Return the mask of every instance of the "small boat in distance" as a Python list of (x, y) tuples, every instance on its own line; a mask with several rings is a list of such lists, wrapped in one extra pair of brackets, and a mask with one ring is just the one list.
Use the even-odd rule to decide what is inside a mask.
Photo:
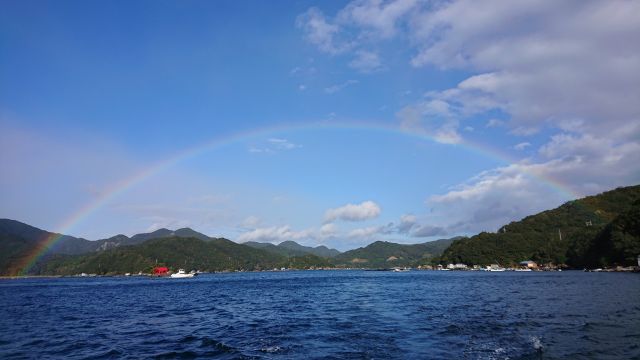
[(502, 272), (506, 271), (506, 269), (498, 264), (491, 264), (491, 265), (486, 267), (486, 271), (495, 272)]
[(188, 273), (183, 269), (179, 269), (177, 273), (174, 273), (169, 276), (172, 278), (191, 278), (197, 275), (194, 273)]
[(405, 272), (410, 270), (409, 268), (405, 267), (395, 267), (391, 270), (394, 272)]

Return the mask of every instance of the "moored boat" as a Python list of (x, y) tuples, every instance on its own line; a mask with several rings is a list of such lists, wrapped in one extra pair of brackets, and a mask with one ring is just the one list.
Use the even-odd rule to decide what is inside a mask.
[(191, 278), (197, 275), (194, 273), (188, 273), (183, 269), (179, 269), (177, 273), (174, 273), (169, 276), (172, 278)]

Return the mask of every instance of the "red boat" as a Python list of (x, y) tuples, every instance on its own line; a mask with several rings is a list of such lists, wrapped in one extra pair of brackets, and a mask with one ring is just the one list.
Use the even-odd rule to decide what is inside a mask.
[(169, 269), (166, 267), (155, 267), (153, 270), (153, 275), (156, 276), (168, 276), (169, 274)]

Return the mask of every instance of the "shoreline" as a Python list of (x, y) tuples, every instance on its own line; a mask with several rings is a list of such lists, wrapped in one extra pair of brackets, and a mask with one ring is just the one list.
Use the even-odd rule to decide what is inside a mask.
[[(108, 274), (102, 275), (94, 274), (82, 275), (79, 274), (75, 275), (0, 275), (0, 280), (40, 279), (78, 278), (135, 278), (139, 278), (143, 277), (150, 278), (166, 278), (169, 276), (155, 276), (152, 274), (134, 274), (130, 275), (120, 274)], [(200, 274), (218, 274), (241, 273), (283, 272), (300, 271), (359, 271), (382, 272), (394, 272), (393, 269), (357, 268), (328, 268), (324, 269), (298, 269), (276, 270), (264, 270), (236, 271), (232, 270), (226, 271), (206, 272)], [(611, 273), (640, 273), (640, 266), (633, 268), (621, 268), (599, 269), (565, 269), (564, 271), (578, 272)], [(415, 268), (407, 271), (446, 272), (478, 272), (483, 273), (492, 271), (470, 270), (450, 270), (420, 269)], [(541, 270), (534, 270), (533, 273), (559, 272), (557, 271)], [(518, 272), (514, 270), (506, 270), (507, 273)]]

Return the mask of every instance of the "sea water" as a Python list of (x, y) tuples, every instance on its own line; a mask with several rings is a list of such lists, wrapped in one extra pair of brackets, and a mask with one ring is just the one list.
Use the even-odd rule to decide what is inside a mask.
[(0, 280), (0, 359), (38, 358), (132, 358), (318, 359), (640, 359), (640, 274), (564, 272), (444, 272), (432, 271), (382, 272), (346, 270), (342, 271), (300, 271), (208, 274), (189, 279), (118, 277)]

